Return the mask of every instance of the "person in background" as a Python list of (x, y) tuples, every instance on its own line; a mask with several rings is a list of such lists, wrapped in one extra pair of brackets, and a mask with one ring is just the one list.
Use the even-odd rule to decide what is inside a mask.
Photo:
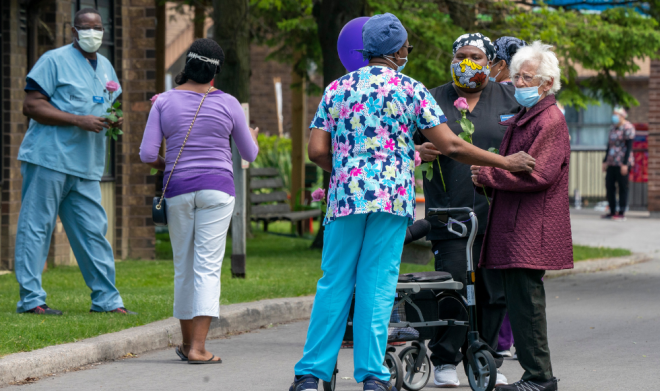
[(471, 166), (473, 184), (480, 191), (485, 190), (493, 195), (479, 266), (488, 269), (499, 270), (502, 276), (506, 300), (506, 308), (509, 313), (519, 362), (524, 370), (522, 379), (512, 384), (495, 387), (497, 391), (511, 391), (530, 390), (557, 391), (557, 380), (553, 375), (548, 343), (545, 290), (542, 280), (546, 270), (573, 269), (573, 255), (568, 193), (570, 146), (568, 129), (564, 116), (556, 105), (555, 93), (560, 90), (560, 73), (559, 62), (550, 45), (535, 40), (531, 45), (519, 49), (510, 66), (517, 101), (526, 108), (514, 117), (502, 123), (508, 127), (499, 151), (504, 156), (521, 148), (537, 159), (534, 173), (510, 173), (496, 168)]
[(509, 67), (512, 59), (518, 49), (528, 45), (525, 41), (515, 37), (503, 36), (494, 41), (496, 56), (491, 67), (491, 72), (490, 81), (493, 82), (503, 83), (513, 85), (511, 80)]
[[(115, 284), (115, 263), (112, 247), (105, 237), (107, 229), (107, 216), (102, 206), (100, 182), (105, 167), (107, 138), (105, 130), (110, 127), (122, 127), (122, 118), (115, 124), (102, 117), (111, 104), (110, 97), (115, 98), (122, 93), (116, 74), (109, 60), (98, 53), (104, 35), (103, 20), (96, 9), (86, 8), (75, 13), (72, 29), (73, 43), (47, 52), (41, 56), (27, 76), (23, 112), (30, 120), (29, 127), (19, 149), (18, 159), (21, 163), (22, 187), (22, 200), (16, 235), (15, 260), (15, 272), (20, 288), (20, 300), (17, 305), (17, 312), (62, 316), (62, 312), (46, 305), (46, 293), (41, 286), (41, 276), (48, 253), (58, 213), (86, 284), (91, 290), (91, 312), (112, 312), (126, 314), (135, 314), (125, 308)], [(117, 90), (111, 95), (106, 86), (109, 82), (116, 83)]]
[[(601, 217), (616, 220), (625, 220), (625, 212), (627, 208), (629, 175), (630, 168), (633, 164), (632, 146), (635, 135), (635, 127), (626, 119), (628, 115), (625, 109), (621, 107), (617, 107), (613, 110), (612, 119), (612, 127), (609, 134), (607, 149), (603, 162), (603, 171), (606, 172), (606, 190), (610, 213)], [(618, 186), (619, 195), (618, 204), (618, 212), (617, 210), (616, 187)]]
[[(517, 53), (518, 49), (528, 45), (525, 41), (515, 37), (503, 36), (494, 41), (496, 53), (496, 57), (491, 68), (491, 75), (495, 73), (495, 77), (491, 76), (489, 81), (512, 85), (514, 84), (511, 80), (509, 66), (511, 63), (513, 56)], [(511, 349), (514, 341), (508, 313), (506, 313), (499, 332), (497, 348), (497, 353), (504, 357), (512, 357)], [(563, 113), (563, 108), (558, 105), (562, 111)]]
[(480, 149), (460, 139), (445, 124), (446, 118), (427, 89), (420, 83), (402, 73), (413, 47), (408, 42), (406, 29), (394, 15), (388, 13), (373, 16), (363, 25), (364, 58), (369, 60), (368, 65), (346, 75), (328, 85), (312, 122), (308, 149), (309, 159), (331, 174), (322, 259), (323, 277), (319, 280), (302, 359), (294, 366), (295, 377), (288, 391), (317, 391), (319, 379), (330, 382), (336, 363), (354, 293), (355, 302), (353, 322), (354, 344), (354, 380), (363, 383), (363, 390), (378, 391), (397, 390), (390, 382), (391, 374), (383, 364), (387, 346), (388, 330), (396, 289), (406, 228), (414, 220), (415, 202), (414, 170), (415, 150), (413, 135), (420, 130), (442, 153), (465, 164), (476, 161), (514, 171), (532, 171), (534, 163), (528, 155), (521, 153), (506, 158)]
[[(483, 150), (499, 147), (506, 129), (500, 122), (514, 116), (522, 109), (514, 96), (515, 89), (512, 85), (493, 82), (489, 62), (496, 60), (496, 50), (488, 38), (478, 33), (462, 35), (455, 41), (453, 47), (454, 57), (450, 66), (453, 81), (433, 89), (430, 92), (447, 117), (447, 125), (454, 134), (462, 133), (462, 128), (456, 121), (461, 118), (461, 112), (454, 107), (454, 102), (460, 97), (467, 99), (469, 110), (466, 117), (474, 124), (473, 144)], [(487, 221), (489, 205), (485, 196), (476, 194), (470, 178), (470, 166), (444, 156), (421, 134), (417, 134), (415, 139), (422, 161), (433, 161), (433, 176), (431, 181), (424, 174), (423, 181), (426, 214), (432, 208), (467, 207), (473, 208), (480, 222), (474, 243), (473, 262), (477, 266)], [(497, 350), (499, 330), (506, 312), (506, 304), (499, 270), (476, 269), (476, 282), (478, 322), (480, 336), (493, 350)], [(440, 387), (454, 388), (460, 385), (456, 367), (463, 359), (461, 348), (467, 341), (467, 328), (445, 326), (437, 328), (436, 336), (428, 343), (434, 370), (434, 384)], [(465, 248), (469, 239), (456, 237), (437, 221), (431, 220), (433, 229), (426, 238), (432, 242), (436, 270), (451, 273), (455, 281), (460, 281), (466, 286), (466, 270)], [(446, 318), (465, 319), (467, 315), (461, 306), (446, 300), (441, 309)], [(507, 384), (507, 378), (498, 371), (496, 384)], [(495, 357), (499, 368), (503, 362), (502, 357)], [(466, 296), (466, 287), (461, 293)]]
[[(179, 87), (158, 95), (151, 109), (140, 149), (140, 160), (163, 172), (168, 184), (165, 191), (167, 217), (174, 258), (174, 295), (173, 316), (180, 320), (183, 344), (175, 349), (177, 356), (191, 364), (220, 364), (222, 360), (205, 349), (205, 342), (212, 318), (219, 318), (220, 276), (225, 250), (227, 233), (234, 207), (235, 191), (233, 178), (230, 136), (234, 140), (242, 159), (253, 162), (258, 154), (257, 136), (258, 128), (254, 130), (248, 127), (243, 110), (237, 99), (211, 86), (211, 82), (220, 71), (224, 61), (224, 54), (220, 46), (211, 39), (198, 39), (189, 47), (185, 68), (175, 79)], [(167, 148), (165, 159), (158, 154), (163, 137)]]

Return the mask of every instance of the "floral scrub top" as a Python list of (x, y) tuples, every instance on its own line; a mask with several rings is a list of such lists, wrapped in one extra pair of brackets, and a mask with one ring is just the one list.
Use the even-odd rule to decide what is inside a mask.
[(337, 217), (376, 212), (384, 212), (415, 219), (414, 150), (413, 135), (415, 131), (434, 127), (446, 121), (442, 111), (426, 88), (419, 82), (387, 67), (367, 66), (344, 76), (330, 84), (326, 89), (310, 128), (320, 128), (332, 134), (333, 165), (328, 196), (328, 205), (324, 225), (334, 221)]
[[(625, 120), (621, 126), (614, 125), (609, 132), (607, 154), (604, 162), (609, 166), (634, 165), (633, 154), (627, 151), (627, 147), (626, 142), (635, 138), (635, 129), (633, 124)], [(629, 155), (628, 162), (624, 162), (626, 154)]]

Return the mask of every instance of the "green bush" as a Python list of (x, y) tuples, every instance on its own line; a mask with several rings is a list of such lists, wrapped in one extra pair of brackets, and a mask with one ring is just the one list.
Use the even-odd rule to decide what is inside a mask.
[(287, 138), (281, 138), (277, 136), (266, 136), (260, 133), (258, 136), (259, 149), (259, 153), (255, 161), (252, 165), (256, 168), (273, 167), (279, 169), (284, 184), (285, 190), (290, 194), (291, 184), (290, 186), (291, 170), (291, 158), (292, 148), (291, 139)]

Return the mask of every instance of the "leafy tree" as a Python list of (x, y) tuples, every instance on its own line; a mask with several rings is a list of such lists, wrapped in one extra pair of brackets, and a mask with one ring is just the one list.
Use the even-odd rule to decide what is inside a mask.
[[(586, 104), (597, 102), (599, 98), (612, 105), (618, 104), (629, 107), (638, 104), (636, 99), (622, 89), (620, 82), (625, 75), (639, 70), (639, 66), (635, 63), (635, 59), (648, 57), (657, 58), (660, 47), (660, 34), (657, 30), (658, 22), (629, 8), (616, 8), (608, 9), (599, 14), (591, 14), (561, 9), (555, 9), (545, 6), (537, 12), (517, 12), (508, 19), (502, 35), (514, 35), (528, 41), (539, 40), (554, 45), (562, 67), (563, 88), (558, 97), (560, 102), (586, 108)], [(578, 63), (585, 69), (595, 71), (596, 75), (579, 81), (576, 69)]]

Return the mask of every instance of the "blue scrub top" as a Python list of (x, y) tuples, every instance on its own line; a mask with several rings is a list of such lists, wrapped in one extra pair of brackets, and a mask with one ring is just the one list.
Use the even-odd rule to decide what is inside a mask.
[[(104, 116), (108, 107), (122, 93), (121, 88), (110, 96), (104, 85), (111, 80), (119, 83), (114, 69), (107, 58), (97, 53), (97, 66), (95, 71), (87, 59), (71, 44), (47, 52), (41, 56), (26, 78), (34, 80), (50, 97), (50, 103), (59, 110), (73, 114)], [(105, 130), (98, 133), (90, 132), (74, 126), (63, 126), (43, 125), (32, 119), (19, 151), (18, 160), (36, 164), (60, 172), (91, 180), (100, 180), (104, 171), (107, 139)], [(102, 97), (103, 103), (94, 103), (94, 97)]]

